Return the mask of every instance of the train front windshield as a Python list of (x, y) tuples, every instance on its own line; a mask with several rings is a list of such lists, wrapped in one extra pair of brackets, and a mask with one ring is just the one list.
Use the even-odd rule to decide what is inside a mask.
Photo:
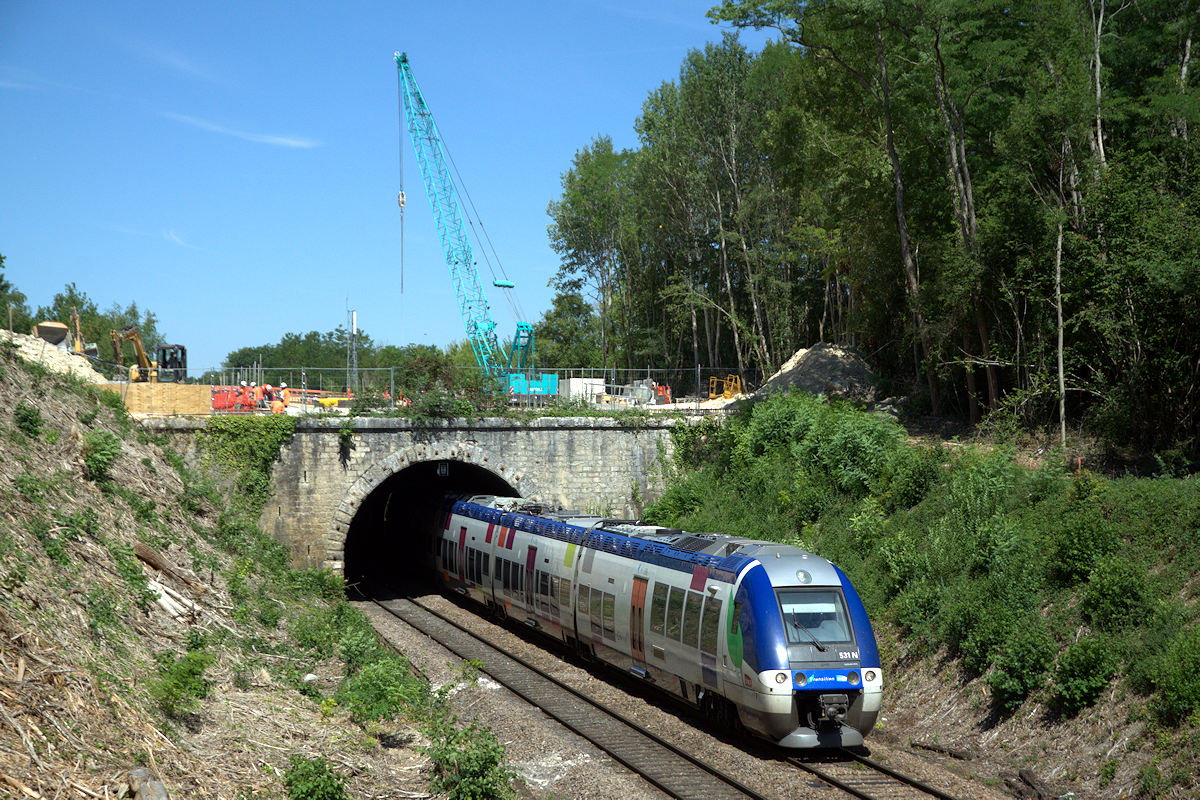
[(814, 639), (821, 644), (845, 644), (854, 642), (851, 627), (841, 592), (835, 589), (809, 588), (785, 588), (777, 591), (787, 637), (789, 644), (812, 644)]

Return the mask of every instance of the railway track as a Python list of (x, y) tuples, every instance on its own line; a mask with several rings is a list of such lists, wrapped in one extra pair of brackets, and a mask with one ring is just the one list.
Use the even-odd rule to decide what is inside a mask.
[(850, 750), (839, 748), (836, 752), (842, 761), (824, 760), (820, 762), (810, 761), (800, 757), (787, 757), (786, 762), (860, 800), (924, 800), (931, 797), (941, 800), (958, 800), (957, 797), (897, 771)]
[[(765, 800), (783, 795), (764, 795), (721, 770), (698, 759), (640, 725), (624, 717), (544, 671), (503, 650), (434, 609), (412, 599), (374, 600), (381, 608), (433, 639), (461, 658), (483, 661), (483, 672), (588, 741), (671, 797), (702, 800), (727, 798)], [(842, 750), (813, 757), (783, 757), (777, 762), (795, 767), (797, 779), (787, 797), (834, 798), (840, 793), (864, 800), (954, 800), (958, 798), (853, 752)], [(802, 778), (802, 773), (820, 780), (822, 787)]]

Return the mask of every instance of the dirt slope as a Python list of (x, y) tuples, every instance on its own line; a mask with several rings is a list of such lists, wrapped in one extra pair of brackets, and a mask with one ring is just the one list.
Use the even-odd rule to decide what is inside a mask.
[[(47, 798), (113, 798), (121, 796), (131, 768), (148, 765), (159, 773), (172, 797), (282, 797), (280, 777), (291, 755), (322, 755), (347, 778), (352, 797), (420, 795), (426, 788), (425, 758), (410, 747), (380, 746), (414, 741), (415, 732), (395, 728), (369, 737), (332, 708), (327, 715), (276, 677), (286, 667), (310, 672), (327, 693), (338, 677), (335, 664), (292, 663), (277, 624), (296, 609), (271, 612), (272, 598), (255, 599), (254, 614), (229, 592), (229, 575), (254, 575), (210, 544), (217, 509), (203, 502), (194, 514), (181, 509), (182, 480), (165, 457), (163, 446), (102, 400), (94, 387), (80, 379), (65, 383), (42, 367), (17, 358), (13, 348), (0, 341), (0, 797)], [(157, 653), (174, 660), (197, 636), (204, 636), (216, 662), (204, 673), (212, 688), (196, 711), (171, 720), (152, 701)], [(88, 441), (104, 431), (120, 442), (107, 485), (88, 478), (85, 455)], [(195, 610), (176, 619), (145, 591), (159, 582)], [(138, 544), (150, 547), (177, 567), (179, 579), (152, 569), (132, 553)]]

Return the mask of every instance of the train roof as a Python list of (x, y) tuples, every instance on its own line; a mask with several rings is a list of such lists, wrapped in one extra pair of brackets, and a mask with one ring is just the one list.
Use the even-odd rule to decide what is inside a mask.
[[(825, 559), (795, 547), (717, 533), (697, 533), (599, 516), (552, 510), (542, 505), (518, 498), (502, 498), (489, 495), (476, 495), (466, 501), (490, 511), (497, 517), (489, 521), (590, 547), (610, 551), (634, 559), (691, 572), (698, 566), (707, 568), (713, 578), (733, 582), (744, 567), (756, 560), (764, 564), (773, 585), (838, 585), (840, 581), (833, 566)], [(514, 519), (502, 519), (507, 514), (521, 515)]]

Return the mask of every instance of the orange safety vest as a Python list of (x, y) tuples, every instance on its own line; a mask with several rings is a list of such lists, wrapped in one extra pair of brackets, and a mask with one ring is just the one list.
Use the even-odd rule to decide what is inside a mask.
[(273, 414), (283, 414), (284, 412), (285, 405), (283, 401), (279, 399), (275, 399), (271, 404), (271, 410)]
[(278, 394), (285, 406), (290, 403), (290, 390), (287, 388), (282, 388)]

